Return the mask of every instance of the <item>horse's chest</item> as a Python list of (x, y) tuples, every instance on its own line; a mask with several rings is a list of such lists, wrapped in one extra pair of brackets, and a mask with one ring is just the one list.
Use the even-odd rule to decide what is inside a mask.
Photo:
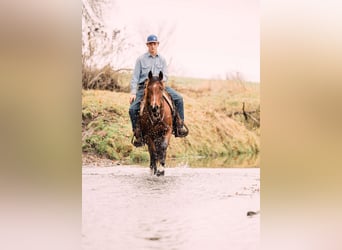
[(159, 137), (165, 134), (166, 128), (165, 130), (165, 125), (161, 122), (154, 123), (152, 124), (151, 122), (147, 122), (147, 125), (146, 123), (144, 127), (143, 125), (143, 133), (145, 136), (149, 136), (154, 138), (155, 137)]

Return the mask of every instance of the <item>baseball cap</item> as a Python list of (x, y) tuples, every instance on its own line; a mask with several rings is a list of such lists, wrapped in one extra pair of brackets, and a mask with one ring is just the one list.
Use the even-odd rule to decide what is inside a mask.
[(153, 35), (149, 35), (147, 38), (147, 43), (146, 41), (147, 44), (150, 43), (154, 42), (159, 43), (157, 36), (152, 34)]

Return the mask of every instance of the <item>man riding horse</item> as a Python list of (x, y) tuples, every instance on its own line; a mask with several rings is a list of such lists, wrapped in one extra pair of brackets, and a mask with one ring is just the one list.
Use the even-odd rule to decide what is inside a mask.
[[(129, 113), (132, 124), (132, 127), (135, 139), (133, 143), (136, 148), (144, 145), (144, 144), (141, 132), (139, 119), (140, 104), (144, 94), (144, 88), (145, 82), (148, 78), (148, 73), (151, 71), (153, 75), (158, 75), (161, 71), (163, 74), (163, 83), (167, 82), (167, 67), (165, 59), (158, 53), (159, 42), (157, 36), (151, 35), (147, 37), (146, 44), (148, 48), (148, 51), (139, 57), (136, 62), (131, 82), (131, 95), (129, 100), (130, 104)], [(166, 86), (165, 89), (170, 95), (174, 103), (176, 110), (174, 128), (175, 126), (175, 137), (187, 137), (188, 131), (184, 125), (184, 108), (182, 96), (169, 86)]]

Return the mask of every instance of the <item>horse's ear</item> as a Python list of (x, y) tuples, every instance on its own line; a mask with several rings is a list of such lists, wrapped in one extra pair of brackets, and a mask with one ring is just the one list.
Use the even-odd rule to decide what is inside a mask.
[(159, 73), (159, 79), (161, 82), (163, 78), (163, 74), (161, 70)]
[(148, 76), (149, 80), (150, 79), (152, 78), (152, 73), (153, 72), (149, 71)]

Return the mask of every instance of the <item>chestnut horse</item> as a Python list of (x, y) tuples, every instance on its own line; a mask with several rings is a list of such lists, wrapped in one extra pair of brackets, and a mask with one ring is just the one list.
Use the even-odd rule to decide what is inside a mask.
[(141, 104), (140, 117), (139, 116), (143, 140), (148, 146), (150, 157), (150, 164), (151, 174), (154, 174), (158, 176), (164, 175), (165, 169), (165, 164), (166, 152), (169, 145), (173, 127), (172, 128), (173, 114), (172, 103), (170, 103), (171, 98), (164, 89), (164, 85), (162, 81), (163, 77), (163, 73), (161, 71), (158, 76), (152, 76), (151, 70), (148, 75), (148, 79), (145, 83), (145, 91), (143, 100)]

